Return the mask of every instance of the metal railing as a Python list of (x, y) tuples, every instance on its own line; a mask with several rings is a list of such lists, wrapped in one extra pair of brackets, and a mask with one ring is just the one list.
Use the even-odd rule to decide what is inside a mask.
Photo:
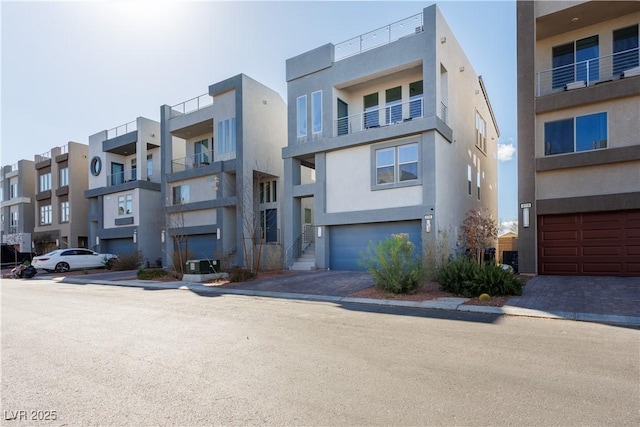
[(133, 131), (137, 130), (137, 120), (132, 121), (108, 130), (107, 133), (107, 139), (116, 138), (114, 137), (120, 136)]
[(171, 117), (187, 114), (201, 109), (208, 106), (213, 105), (213, 98), (208, 94), (204, 94), (175, 105), (171, 107)]
[(335, 60), (336, 62), (349, 57), (395, 41), (403, 37), (413, 35), (423, 31), (423, 14), (421, 13), (415, 15), (393, 23), (342, 42), (335, 45)]
[(315, 242), (316, 230), (317, 226), (306, 224), (304, 226), (304, 230), (300, 236), (295, 240), (293, 244), (286, 249), (285, 254), (285, 267), (287, 268), (291, 266), (295, 261), (295, 260), (301, 256), (305, 249)]
[(635, 48), (613, 54), (574, 63), (542, 71), (536, 73), (536, 96), (538, 97), (561, 91), (584, 87), (599, 83), (613, 80), (621, 77), (624, 72), (639, 66), (640, 62), (639, 48)]
[(14, 172), (19, 170), (19, 163), (17, 162), (11, 165), (11, 172)]
[(35, 155), (35, 162), (37, 163), (42, 161), (51, 159), (51, 151), (48, 151), (43, 153)]
[(64, 144), (66, 145), (61, 146), (58, 154), (59, 155), (67, 154), (69, 150), (68, 145), (69, 144)]
[(208, 151), (210, 152), (204, 153), (200, 153), (185, 157), (172, 160), (172, 168), (171, 172), (175, 173), (196, 168), (208, 166), (213, 163), (214, 155), (213, 150)]
[(415, 119), (422, 118), (424, 111), (423, 98), (417, 98), (407, 102), (384, 106), (380, 108), (367, 110), (356, 114), (343, 117), (334, 120), (334, 136), (339, 136), (364, 131), (362, 130), (401, 123)]
[[(135, 168), (137, 169), (127, 169), (123, 171), (112, 174), (106, 175), (106, 185), (107, 187), (119, 185), (123, 184), (127, 182), (142, 180), (141, 173), (142, 169)], [(160, 170), (152, 169), (150, 175), (148, 174), (145, 180), (153, 182), (160, 182), (161, 173)]]

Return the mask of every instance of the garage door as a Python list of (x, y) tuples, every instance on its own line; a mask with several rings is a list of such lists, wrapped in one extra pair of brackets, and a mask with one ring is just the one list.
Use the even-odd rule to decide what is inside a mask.
[[(188, 257), (191, 259), (215, 259), (217, 242), (216, 234), (203, 234), (201, 235), (190, 235), (187, 240), (188, 252)], [(182, 245), (184, 251), (184, 242)]]
[(123, 239), (101, 239), (101, 251), (106, 253), (110, 253), (122, 256), (128, 254), (133, 254), (136, 250), (136, 246), (133, 242), (133, 238), (127, 238)]
[(640, 210), (554, 215), (547, 215), (538, 217), (538, 274), (555, 275), (601, 275), (624, 276), (640, 276)]
[(393, 234), (401, 233), (405, 233), (409, 234), (409, 239), (416, 247), (417, 254), (421, 252), (421, 221), (400, 221), (402, 222), (380, 223), (337, 226), (332, 226), (330, 230), (330, 268), (334, 270), (363, 270), (365, 269), (357, 264), (361, 253), (366, 251), (370, 241), (376, 243), (389, 237)]

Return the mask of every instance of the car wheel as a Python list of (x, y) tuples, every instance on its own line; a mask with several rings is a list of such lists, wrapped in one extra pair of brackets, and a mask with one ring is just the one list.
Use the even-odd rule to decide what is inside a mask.
[(62, 263), (58, 263), (55, 268), (55, 272), (62, 273), (69, 271), (70, 267), (68, 266), (70, 265), (65, 262), (60, 262)]

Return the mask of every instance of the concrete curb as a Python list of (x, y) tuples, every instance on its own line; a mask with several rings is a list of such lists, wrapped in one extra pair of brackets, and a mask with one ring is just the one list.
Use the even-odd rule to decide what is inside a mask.
[(223, 295), (225, 294), (322, 302), (363, 304), (414, 308), (444, 310), (537, 318), (582, 321), (631, 326), (640, 326), (640, 317), (630, 316), (608, 315), (589, 313), (554, 311), (543, 311), (511, 306), (506, 305), (502, 307), (467, 305), (461, 302), (467, 299), (455, 298), (440, 301), (436, 300), (417, 302), (411, 301), (385, 300), (308, 294), (222, 288), (204, 285), (199, 283), (179, 281), (171, 282), (162, 282), (142, 280), (112, 281), (83, 279), (70, 277), (58, 281), (62, 283), (90, 285), (99, 285), (133, 287), (158, 290), (189, 290), (197, 293)]

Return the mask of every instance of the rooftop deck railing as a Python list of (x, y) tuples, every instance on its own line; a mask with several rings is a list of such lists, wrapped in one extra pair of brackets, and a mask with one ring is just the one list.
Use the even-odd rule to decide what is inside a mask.
[(423, 31), (423, 14), (420, 13), (369, 32), (342, 42), (335, 45), (335, 62), (380, 46), (388, 44), (403, 37), (419, 33)]
[(51, 151), (48, 151), (43, 153), (35, 155), (35, 161), (36, 163), (41, 162), (46, 160), (51, 159)]
[(200, 153), (185, 157), (172, 160), (172, 173), (180, 172), (210, 165), (213, 161), (214, 158), (212, 149), (208, 153)]
[(423, 98), (417, 98), (406, 102), (389, 105), (379, 108), (368, 110), (334, 120), (334, 136), (339, 136), (362, 131), (373, 128), (397, 124), (409, 121), (415, 119), (422, 118), (424, 113)]
[(639, 47), (612, 54), (574, 63), (542, 71), (536, 73), (536, 96), (539, 97), (566, 90), (571, 90), (630, 76), (632, 74), (640, 73), (637, 69), (640, 63)]
[(107, 139), (111, 139), (125, 134), (133, 131), (137, 130), (137, 120), (132, 121), (108, 130), (107, 133)]
[(171, 107), (171, 117), (173, 117), (190, 113), (196, 111), (213, 104), (213, 98), (208, 94), (204, 94), (175, 105)]

